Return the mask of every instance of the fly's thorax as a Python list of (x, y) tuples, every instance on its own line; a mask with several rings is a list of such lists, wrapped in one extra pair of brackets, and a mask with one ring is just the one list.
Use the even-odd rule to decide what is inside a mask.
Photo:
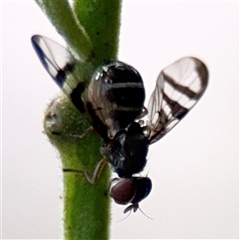
[(113, 139), (110, 144), (106, 144), (102, 149), (102, 154), (107, 158), (113, 169), (117, 174), (121, 177), (127, 178), (132, 177), (133, 174), (138, 173), (143, 170), (146, 164), (146, 159), (148, 151), (148, 141), (143, 133), (142, 129), (138, 123), (134, 122), (126, 129), (123, 129), (117, 133)]

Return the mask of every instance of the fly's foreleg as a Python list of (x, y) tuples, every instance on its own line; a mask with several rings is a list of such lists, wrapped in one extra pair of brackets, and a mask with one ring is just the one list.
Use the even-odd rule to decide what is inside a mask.
[(107, 164), (108, 162), (106, 158), (103, 158), (97, 165), (94, 171), (93, 175), (91, 175), (88, 171), (82, 170), (78, 170), (65, 168), (64, 167), (63, 172), (68, 173), (77, 173), (84, 174), (89, 183), (93, 184), (97, 184), (96, 183), (98, 180), (104, 168)]

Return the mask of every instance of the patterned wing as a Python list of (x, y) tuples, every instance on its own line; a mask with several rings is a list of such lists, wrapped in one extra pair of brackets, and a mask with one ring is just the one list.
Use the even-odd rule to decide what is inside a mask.
[(84, 90), (84, 86), (83, 82), (78, 79), (74, 73), (74, 71), (77, 65), (80, 65), (78, 60), (76, 60), (70, 52), (62, 46), (54, 41), (46, 37), (38, 35), (34, 35), (31, 39), (34, 48), (42, 64), (46, 70), (61, 89), (72, 101), (75, 106), (82, 112), (85, 112), (82, 101), (81, 96)]
[[(96, 114), (96, 110), (94, 110), (91, 103), (87, 100), (85, 100), (83, 94), (85, 90), (84, 81), (80, 80), (91, 74), (93, 70), (91, 65), (87, 67), (87, 64), (81, 64), (81, 62), (74, 58), (72, 54), (65, 48), (59, 44), (52, 40), (46, 37), (38, 35), (34, 35), (31, 39), (34, 48), (41, 62), (46, 70), (61, 89), (65, 94), (72, 102), (78, 110), (82, 113), (87, 113), (87, 117), (97, 133), (104, 139), (108, 139), (107, 132), (107, 127), (105, 123), (100, 120)], [(90, 79), (85, 79), (86, 81)]]
[(153, 143), (159, 140), (166, 134), (188, 113), (201, 97), (206, 89), (208, 82), (208, 71), (204, 63), (199, 60), (199, 59), (191, 57), (185, 57), (175, 62), (163, 70), (158, 77), (155, 90), (152, 94), (148, 104), (149, 118), (149, 125), (150, 131), (149, 138), (149, 142)]

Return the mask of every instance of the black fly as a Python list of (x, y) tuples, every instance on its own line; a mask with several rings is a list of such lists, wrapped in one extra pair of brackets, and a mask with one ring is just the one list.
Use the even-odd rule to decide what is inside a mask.
[[(208, 72), (206, 66), (199, 59), (192, 57), (188, 57), (182, 58), (162, 70), (157, 79), (157, 83), (154, 91), (151, 96), (147, 110), (144, 106), (145, 94), (143, 82), (141, 77), (137, 70), (131, 66), (116, 60), (109, 61), (104, 63), (95, 70), (90, 65), (88, 69), (82, 69), (82, 72), (76, 73), (75, 69), (78, 65), (81, 66), (80, 62), (74, 58), (70, 52), (60, 45), (46, 37), (36, 35), (31, 38), (33, 46), (44, 67), (61, 89), (70, 99), (78, 110), (82, 113), (86, 113), (90, 122), (94, 129), (103, 140), (103, 145), (101, 151), (104, 157), (97, 166), (92, 177), (86, 170), (85, 174), (87, 178), (91, 183), (95, 183), (106, 163), (110, 163), (113, 171), (117, 173), (119, 177), (116, 184), (111, 184), (110, 191), (110, 196), (119, 204), (124, 204), (133, 203), (123, 211), (126, 212), (131, 210), (136, 211), (139, 207), (138, 203), (148, 196), (151, 190), (152, 186), (151, 180), (147, 177), (136, 177), (133, 175), (142, 171), (146, 165), (146, 161), (149, 145), (156, 142), (166, 134), (186, 115), (202, 96), (208, 84)], [(84, 75), (84, 71), (93, 72), (90, 83), (86, 88), (83, 83)], [(147, 119), (141, 119), (147, 114)]]

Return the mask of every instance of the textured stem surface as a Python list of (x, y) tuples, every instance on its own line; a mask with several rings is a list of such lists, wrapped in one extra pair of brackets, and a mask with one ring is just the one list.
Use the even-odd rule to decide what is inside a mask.
[[(64, 206), (63, 220), (64, 228), (64, 239), (109, 239), (110, 211), (110, 199), (108, 195), (108, 187), (110, 176), (110, 171), (107, 166), (101, 175), (99, 180), (95, 185), (91, 185), (86, 179), (82, 171), (87, 170), (92, 173), (95, 167), (102, 157), (100, 153), (101, 140), (93, 131), (86, 134), (83, 138), (79, 138), (90, 126), (87, 120), (75, 108), (68, 99), (62, 96), (52, 101), (45, 113), (44, 124), (45, 131), (51, 142), (58, 150), (60, 154), (63, 169), (74, 169), (80, 172), (69, 171), (63, 173), (63, 188), (64, 192), (63, 196)], [(83, 67), (89, 68), (89, 64), (95, 68), (105, 60), (117, 58), (119, 25), (121, 1), (117, 0), (112, 1), (106, 0), (75, 0), (72, 10), (67, 0), (62, 0), (53, 1), (45, 0), (35, 0), (38, 4), (47, 15), (57, 30), (65, 39), (68, 44), (83, 61)], [(87, 76), (83, 78), (87, 81), (91, 79), (91, 74), (86, 71)], [(59, 134), (51, 134), (54, 132)]]

